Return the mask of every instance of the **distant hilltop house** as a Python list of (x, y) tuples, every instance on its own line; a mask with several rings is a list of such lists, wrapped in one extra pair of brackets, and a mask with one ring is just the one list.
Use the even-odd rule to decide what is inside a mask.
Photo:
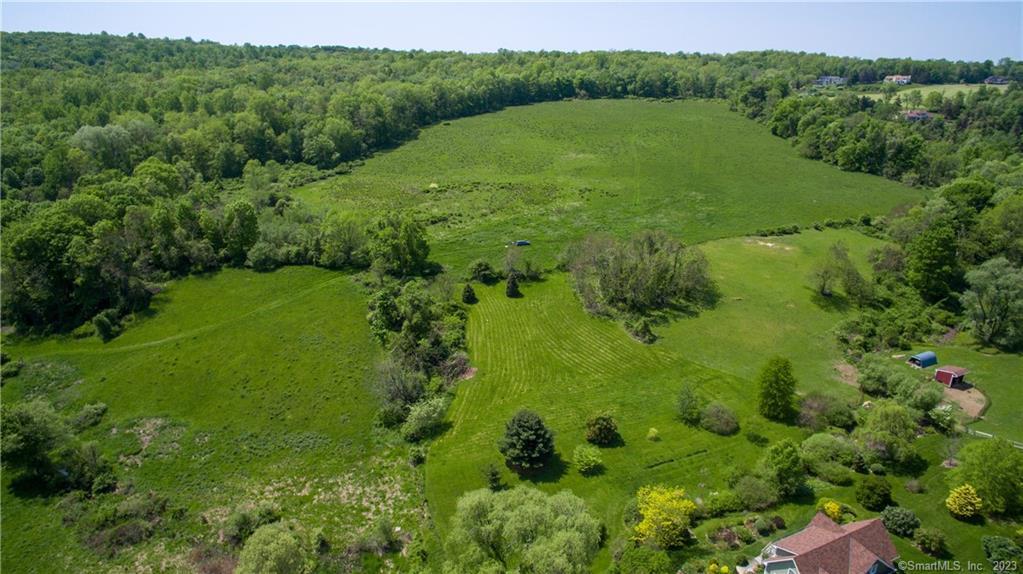
[(847, 83), (847, 79), (843, 77), (837, 76), (822, 75), (817, 78), (814, 83), (819, 86), (843, 85)]
[(804, 530), (767, 545), (757, 560), (764, 566), (764, 574), (887, 574), (897, 572), (894, 564), (898, 557), (898, 553), (885, 527), (878, 518), (839, 525), (824, 514), (819, 512)]
[(906, 120), (910, 121), (914, 121), (927, 120), (933, 117), (929, 111), (925, 110), (913, 109), (915, 110), (910, 110), (904, 111), (902, 115)]
[(985, 79), (983, 83), (990, 85), (1004, 85), (1009, 83), (1008, 78), (1002, 76), (998, 76), (992, 75)]
[(890, 75), (885, 77), (883, 80), (884, 83), (893, 83), (897, 85), (906, 85), (911, 83), (911, 75)]
[(908, 363), (913, 366), (919, 368), (923, 368), (936, 365), (938, 361), (936, 354), (932, 351), (926, 351), (912, 356), (908, 359)]

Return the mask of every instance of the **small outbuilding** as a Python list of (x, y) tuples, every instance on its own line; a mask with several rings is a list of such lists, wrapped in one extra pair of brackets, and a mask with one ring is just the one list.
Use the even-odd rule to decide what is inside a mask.
[(936, 369), (934, 379), (949, 387), (953, 387), (957, 385), (961, 385), (965, 383), (965, 377), (968, 372), (965, 368), (954, 366), (943, 366)]
[(931, 366), (936, 365), (938, 361), (936, 354), (932, 351), (924, 351), (909, 358), (908, 363), (917, 368), (925, 368)]

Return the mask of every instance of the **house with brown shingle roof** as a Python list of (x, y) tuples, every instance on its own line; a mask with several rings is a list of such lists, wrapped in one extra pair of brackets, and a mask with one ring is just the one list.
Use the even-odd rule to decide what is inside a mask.
[(806, 528), (799, 532), (769, 544), (762, 552), (760, 561), (764, 566), (764, 574), (887, 574), (895, 572), (894, 562), (899, 556), (881, 520), (876, 518), (840, 525), (822, 513), (818, 513)]

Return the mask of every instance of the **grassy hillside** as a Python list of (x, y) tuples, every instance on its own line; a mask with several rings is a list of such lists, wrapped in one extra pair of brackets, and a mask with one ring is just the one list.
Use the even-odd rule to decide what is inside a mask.
[[(227, 512), (241, 504), (268, 501), (280, 507), (283, 515), (323, 529), (328, 538), (340, 544), (372, 525), (374, 517), (385, 511), (411, 526), (419, 500), (415, 476), (405, 461), (405, 447), (390, 444), (371, 429), (376, 404), (365, 383), (378, 351), (365, 322), (365, 300), (356, 286), (344, 275), (311, 268), (288, 268), (268, 275), (236, 270), (177, 282), (157, 298), (151, 318), (143, 319), (116, 340), (103, 345), (98, 339), (13, 343), (5, 341), (5, 352), (28, 361), (19, 376), (4, 382), (3, 400), (45, 394), (70, 412), (83, 404), (102, 401), (110, 407), (103, 420), (87, 437), (97, 441), (141, 492), (151, 489), (170, 496), (173, 505), (187, 509), (185, 522), (167, 527), (180, 536), (139, 548), (142, 563), (181, 562), (190, 545), (185, 534), (214, 534)], [(63, 528), (55, 499), (18, 497), (5, 487), (3, 498), (3, 571), (8, 572), (78, 571), (96, 559), (74, 540), (73, 531)], [(138, 557), (131, 552), (116, 561), (129, 565)]]
[[(720, 307), (696, 319), (685, 319), (657, 332), (663, 337), (650, 347), (632, 340), (617, 323), (585, 315), (564, 274), (551, 275), (546, 281), (525, 286), (523, 299), (507, 299), (501, 286), (476, 288), (481, 301), (472, 309), (469, 328), (470, 348), (478, 372), (473, 379), (461, 383), (449, 416), (452, 428), (432, 446), (427, 471), (427, 496), (442, 534), (460, 493), (485, 486), (481, 468), (490, 463), (503, 467), (497, 444), (507, 420), (522, 406), (539, 412), (554, 433), (558, 459), (538, 477), (521, 478), (503, 469), (507, 484), (526, 482), (552, 492), (568, 489), (583, 497), (608, 528), (611, 538), (624, 533), (623, 510), (639, 486), (656, 482), (682, 486), (695, 497), (704, 497), (726, 486), (725, 479), (734, 468), (750, 469), (764, 452), (746, 436), (752, 431), (774, 442), (784, 438), (803, 439), (808, 431), (767, 421), (756, 413), (754, 373), (770, 355), (780, 351), (791, 356), (800, 377), (799, 392), (822, 389), (853, 394), (853, 388), (836, 380), (831, 370), (839, 355), (827, 330), (844, 314), (841, 310), (818, 308), (810, 302), (811, 294), (801, 289), (811, 257), (832, 241), (843, 238), (858, 255), (872, 242), (842, 231), (786, 238), (790, 251), (766, 256), (744, 240), (724, 240), (705, 245), (726, 296)], [(950, 550), (960, 559), (982, 559), (980, 535), (1008, 531), (1008, 527), (988, 525), (959, 526), (941, 509), (947, 488), (940, 464), (943, 440), (936, 436), (925, 441), (923, 453), (930, 465), (922, 477), (929, 490), (913, 496), (902, 488), (908, 477), (891, 477), (900, 503), (917, 511), (926, 526), (939, 526), (958, 535), (949, 539)], [(722, 401), (737, 413), (742, 429), (737, 436), (723, 437), (684, 426), (675, 419), (675, 396), (684, 381), (698, 384), (709, 397)], [(603, 450), (606, 471), (595, 477), (582, 477), (571, 463), (572, 450), (585, 440), (585, 418), (605, 408), (615, 411), (625, 444)], [(782, 506), (777, 512), (786, 518), (792, 531), (797, 530), (813, 515), (812, 499)], [(863, 518), (875, 515), (856, 505), (852, 487), (837, 487), (814, 481), (815, 495), (836, 498), (854, 506)], [(775, 336), (779, 346), (763, 344), (761, 329), (745, 327), (739, 316), (743, 314)], [(898, 541), (904, 559), (924, 559), (909, 541)], [(756, 553), (765, 542), (760, 540), (732, 554)], [(708, 532), (721, 521), (711, 519), (698, 528), (698, 536)], [(776, 281), (751, 280), (773, 268)], [(646, 437), (649, 428), (659, 429), (660, 441), (649, 441)], [(594, 571), (610, 558), (603, 552)]]
[(445, 264), (461, 265), (480, 256), (499, 257), (508, 241), (523, 238), (533, 241), (532, 250), (549, 261), (567, 242), (597, 230), (623, 234), (642, 229), (664, 229), (692, 242), (753, 233), (756, 229), (858, 216), (863, 213), (882, 214), (921, 197), (920, 192), (878, 177), (843, 172), (834, 167), (800, 157), (794, 149), (756, 123), (728, 110), (725, 103), (708, 101), (595, 100), (558, 102), (509, 109), (502, 112), (448, 122), (424, 130), (416, 140), (392, 151), (378, 154), (352, 173), (299, 188), (294, 194), (321, 209), (384, 209), (410, 205), (433, 223), (434, 253)]
[(825, 232), (809, 231), (798, 235), (767, 238), (737, 238), (710, 242), (700, 246), (711, 262), (712, 274), (721, 289), (720, 305), (693, 317), (682, 318), (661, 329), (665, 345), (679, 345), (679, 351), (688, 358), (746, 379), (752, 379), (770, 355), (779, 354), (791, 359), (804, 390), (831, 390), (852, 396), (853, 388), (847, 385), (836, 385), (835, 364), (840, 358), (832, 331), (836, 323), (856, 312), (841, 297), (826, 301), (814, 296), (809, 277), (813, 266), (826, 260), (829, 247), (841, 240), (848, 248), (852, 259), (867, 273), (866, 254), (882, 242), (849, 230), (830, 230)]
[[(669, 345), (646, 346), (630, 338), (618, 324), (586, 315), (576, 300), (564, 275), (555, 275), (542, 283), (525, 286), (523, 299), (505, 298), (502, 286), (476, 289), (481, 299), (470, 315), (470, 349), (479, 372), (473, 379), (461, 383), (450, 413), (451, 430), (432, 447), (427, 472), (427, 495), (442, 530), (461, 492), (485, 486), (480, 469), (488, 463), (503, 464), (496, 445), (507, 420), (521, 407), (537, 410), (554, 431), (559, 460), (533, 482), (551, 492), (567, 488), (583, 497), (613, 535), (621, 534), (623, 508), (640, 485), (658, 482), (684, 485), (694, 496), (704, 496), (721, 485), (733, 461), (756, 461), (761, 448), (740, 437), (724, 438), (674, 422), (674, 396), (683, 382), (697, 383), (707, 395), (718, 398), (736, 410), (743, 428), (775, 437), (793, 436), (799, 431), (764, 421), (755, 412), (755, 405), (744, 398), (748, 385), (738, 378), (687, 360)], [(603, 450), (607, 472), (593, 478), (582, 477), (571, 465), (572, 450), (584, 441), (586, 417), (606, 408), (616, 412), (625, 446)], [(650, 427), (659, 429), (661, 441), (650, 441), (645, 438)], [(518, 482), (508, 471), (504, 472), (510, 484)]]

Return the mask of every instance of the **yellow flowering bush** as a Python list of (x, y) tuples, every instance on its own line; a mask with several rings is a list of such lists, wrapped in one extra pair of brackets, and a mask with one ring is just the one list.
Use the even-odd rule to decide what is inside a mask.
[(637, 495), (638, 506), (642, 519), (635, 528), (635, 538), (641, 542), (651, 542), (662, 548), (670, 548), (682, 545), (688, 538), (693, 515), (696, 510), (696, 504), (687, 497), (684, 488), (673, 488), (662, 485), (648, 485), (640, 488)]

